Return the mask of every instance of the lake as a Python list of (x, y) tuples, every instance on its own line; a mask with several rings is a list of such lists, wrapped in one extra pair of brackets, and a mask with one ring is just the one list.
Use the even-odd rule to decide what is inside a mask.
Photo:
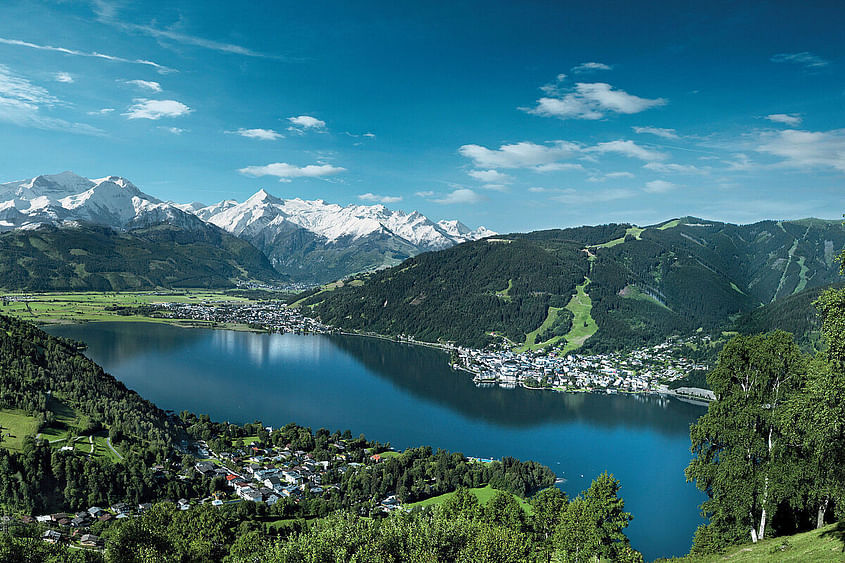
[(620, 479), (626, 509), (635, 516), (627, 531), (634, 546), (649, 559), (687, 554), (695, 529), (702, 521), (697, 507), (705, 497), (684, 479), (683, 470), (689, 461), (689, 426), (706, 409), (674, 399), (649, 396), (574, 394), (475, 386), (469, 374), (451, 369), (444, 351), (364, 337), (328, 335), (263, 334), (220, 330), (181, 328), (162, 324), (117, 322), (50, 326), (48, 332), (87, 342), (86, 354), (129, 387), (165, 409), (209, 414), (212, 419), (240, 423), (262, 420), (266, 425), (280, 426), (292, 421), (315, 429), (346, 430), (401, 448), (429, 445), (480, 457), (533, 459), (551, 467), (565, 482), (561, 486), (571, 497), (588, 487), (593, 477), (606, 470)]

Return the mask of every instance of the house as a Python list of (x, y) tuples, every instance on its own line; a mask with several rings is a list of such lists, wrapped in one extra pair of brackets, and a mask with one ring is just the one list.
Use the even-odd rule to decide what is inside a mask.
[(187, 499), (183, 498), (182, 498), (177, 501), (177, 504), (180, 510), (188, 510), (190, 507), (190, 503)]
[(52, 530), (46, 530), (42, 536), (43, 540), (50, 543), (58, 543), (61, 539), (61, 535), (58, 531)]
[(243, 499), (247, 501), (260, 502), (262, 501), (262, 497), (261, 492), (251, 487), (243, 487), (238, 491), (238, 495)]
[(83, 534), (80, 540), (80, 544), (87, 547), (98, 547), (102, 545), (101, 539), (97, 536), (93, 534)]
[(206, 461), (202, 461), (195, 464), (195, 469), (204, 476), (208, 476), (213, 477), (216, 471), (216, 467), (213, 463)]
[(266, 486), (274, 491), (279, 491), (283, 488), (282, 480), (278, 476), (274, 475), (265, 479), (263, 482)]
[(223, 500), (219, 499), (215, 499), (211, 501), (211, 505), (214, 506), (218, 507), (223, 506), (224, 503)]

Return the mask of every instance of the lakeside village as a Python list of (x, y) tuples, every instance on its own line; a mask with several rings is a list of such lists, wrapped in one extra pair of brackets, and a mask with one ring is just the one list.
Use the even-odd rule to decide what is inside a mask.
[(670, 390), (667, 384), (682, 378), (693, 371), (708, 371), (712, 367), (675, 354), (675, 350), (687, 344), (689, 340), (676, 337), (660, 344), (627, 352), (594, 355), (564, 354), (560, 351), (515, 353), (511, 351), (485, 351), (458, 347), (452, 354), (453, 367), (471, 372), (477, 385), (498, 385), (505, 388), (520, 386), (532, 389), (550, 389), (562, 392), (576, 392), (668, 394), (712, 401), (715, 397), (710, 390), (687, 387)]
[[(342, 476), (348, 472), (365, 471), (392, 455), (400, 455), (393, 450), (382, 453), (366, 452), (360, 462), (351, 461), (349, 442), (344, 437), (328, 442), (331, 460), (318, 461), (313, 453), (295, 449), (290, 443), (281, 447), (264, 444), (255, 440), (231, 451), (214, 451), (205, 440), (185, 441), (179, 449), (183, 454), (189, 449), (194, 455), (190, 464), (173, 462), (151, 466), (148, 470), (159, 480), (176, 479), (182, 481), (204, 479), (209, 483), (219, 483), (215, 491), (205, 498), (180, 499), (174, 503), (183, 511), (207, 503), (216, 507), (244, 502), (262, 503), (269, 507), (287, 502), (297, 504), (326, 495), (340, 494)], [(41, 525), (45, 530), (42, 535), (44, 542), (63, 543), (83, 548), (103, 550), (104, 540), (90, 532), (102, 529), (108, 522), (139, 516), (152, 508), (151, 502), (135, 505), (119, 502), (107, 507), (92, 506), (76, 513), (59, 513), (34, 516), (24, 515), (18, 520), (25, 525)], [(394, 493), (375, 501), (370, 511), (388, 513), (404, 508)], [(268, 433), (272, 433), (273, 427), (264, 427)], [(9, 516), (4, 516), (4, 523), (9, 523)], [(86, 455), (72, 452), (66, 455)]]
[[(452, 367), (470, 372), (477, 386), (496, 385), (506, 388), (521, 386), (532, 389), (549, 389), (562, 392), (579, 392), (667, 394), (708, 401), (715, 398), (710, 390), (686, 387), (670, 390), (667, 384), (685, 376), (695, 370), (708, 371), (712, 367), (678, 355), (675, 351), (690, 343), (694, 339), (674, 337), (663, 343), (631, 351), (597, 355), (563, 354), (558, 350), (517, 353), (507, 350), (482, 350), (459, 347), (442, 347), (452, 352)], [(279, 332), (314, 333), (334, 333), (332, 328), (302, 314), (299, 309), (290, 308), (279, 302), (263, 302), (246, 304), (201, 302), (192, 304), (174, 303), (159, 303), (151, 316), (209, 321), (219, 323), (238, 323)], [(401, 342), (424, 344), (409, 337), (400, 337)], [(703, 336), (703, 341), (709, 344), (709, 336)]]

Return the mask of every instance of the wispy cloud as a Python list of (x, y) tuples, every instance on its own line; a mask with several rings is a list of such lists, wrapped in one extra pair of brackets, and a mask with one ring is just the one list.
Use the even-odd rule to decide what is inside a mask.
[(61, 104), (60, 100), (48, 92), (45, 88), (32, 84), (29, 80), (14, 73), (5, 65), (0, 64), (0, 121), (14, 124), (19, 126), (92, 135), (104, 135), (103, 131), (87, 124), (70, 122), (65, 120), (47, 115), (41, 110), (48, 109)]
[(481, 168), (525, 168), (548, 164), (578, 155), (582, 149), (579, 145), (566, 141), (555, 141), (542, 145), (526, 141), (518, 143), (503, 145), (498, 149), (491, 149), (475, 144), (464, 145), (459, 148), (459, 153), (463, 156), (472, 160), (475, 166)]
[(286, 182), (293, 178), (309, 178), (329, 176), (345, 171), (347, 169), (327, 164), (314, 164), (301, 167), (286, 163), (273, 163), (263, 166), (250, 166), (239, 169), (240, 174), (256, 177), (271, 176), (278, 177), (280, 181)]
[(675, 129), (665, 128), (649, 127), (640, 127), (634, 126), (632, 129), (638, 134), (649, 134), (664, 138), (671, 139), (678, 139), (679, 137), (677, 134)]
[(458, 188), (441, 198), (435, 199), (433, 201), (440, 204), (474, 204), (483, 201), (484, 197), (472, 190), (467, 188)]
[(792, 126), (797, 126), (802, 122), (802, 118), (800, 114), (793, 113), (791, 114), (771, 114), (766, 116), (767, 120), (777, 123), (781, 123)]
[(126, 80), (125, 83), (136, 87), (145, 90), (149, 91), (153, 93), (160, 93), (162, 90), (160, 83), (154, 81), (140, 80)]
[(246, 138), (269, 141), (277, 140), (283, 138), (283, 135), (271, 129), (263, 129), (259, 128), (253, 129), (246, 129), (242, 128), (235, 131), (226, 131), (226, 133), (239, 135)]
[(493, 169), (487, 170), (472, 170), (468, 172), (468, 175), (480, 181), (488, 183), (506, 184), (511, 182), (513, 178), (510, 176)]
[(74, 83), (74, 78), (69, 73), (65, 72), (59, 72), (54, 75), (54, 79), (58, 82), (65, 83)]
[(414, 194), (418, 197), (424, 198), (428, 198), (431, 197), (435, 195), (435, 192), (430, 190), (426, 190), (428, 191), (419, 191)]
[(671, 163), (649, 162), (642, 167), (652, 171), (662, 173), (696, 174), (707, 174), (709, 170), (691, 165), (686, 165)]
[(612, 141), (599, 143), (595, 146), (586, 150), (590, 152), (607, 153), (613, 153), (628, 157), (635, 158), (646, 161), (656, 161), (666, 159), (666, 154), (645, 148), (629, 140), (616, 140)]
[(194, 111), (186, 105), (176, 100), (155, 100), (139, 98), (134, 100), (135, 103), (127, 109), (127, 113), (122, 114), (129, 119), (143, 119), (156, 120), (167, 117), (178, 117), (186, 115)]
[(667, 181), (661, 180), (653, 180), (655, 181), (650, 181), (645, 184), (644, 191), (650, 193), (665, 193), (673, 190), (679, 187), (675, 184)]
[[(538, 100), (535, 108), (519, 108), (528, 113), (545, 117), (555, 117), (561, 119), (580, 119), (595, 120), (604, 118), (608, 113), (633, 114), (655, 107), (664, 105), (668, 102), (663, 98), (649, 99), (629, 94), (606, 83), (576, 83), (573, 90), (554, 97), (543, 97)], [(551, 90), (546, 89), (547, 94)]]
[(160, 129), (175, 135), (180, 135), (188, 131), (189, 130), (181, 128), (175, 127), (168, 127), (162, 126), (158, 128)]
[(357, 195), (358, 199), (368, 202), (372, 202), (384, 204), (388, 204), (397, 203), (402, 201), (402, 196), (391, 196), (374, 194), (368, 192), (368, 193)]
[(115, 111), (115, 109), (113, 108), (101, 108), (103, 109), (92, 111), (88, 111), (87, 114), (90, 115), (97, 115), (101, 116), (103, 115), (107, 115)]
[(845, 129), (841, 129), (824, 132), (815, 132), (789, 129), (781, 131), (764, 133), (761, 139), (761, 143), (755, 150), (782, 158), (781, 165), (802, 168), (833, 168), (840, 171), (845, 172)]
[(806, 52), (792, 53), (782, 53), (773, 55), (770, 60), (776, 63), (791, 63), (800, 65), (807, 69), (817, 70), (828, 66), (830, 62), (812, 53), (804, 51)]
[(595, 62), (584, 62), (572, 68), (571, 71), (576, 74), (583, 73), (593, 72), (603, 70), (611, 70), (612, 66), (603, 63)]
[(551, 199), (558, 202), (572, 205), (587, 204), (592, 204), (612, 201), (629, 198), (637, 195), (635, 191), (626, 189), (612, 189), (592, 191), (580, 191), (570, 188), (560, 190), (560, 194), (552, 197)]
[(154, 68), (161, 73), (173, 72), (175, 70), (152, 61), (143, 59), (131, 59), (107, 54), (98, 52), (89, 52), (66, 48), (47, 45), (42, 45), (15, 39), (0, 38), (0, 44), (18, 46), (41, 50), (57, 52), (69, 55), (87, 57), (98, 58), (115, 62), (138, 64), (150, 66)]

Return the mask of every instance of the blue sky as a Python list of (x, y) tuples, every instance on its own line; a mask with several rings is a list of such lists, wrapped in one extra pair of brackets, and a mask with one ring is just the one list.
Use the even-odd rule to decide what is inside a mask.
[(505, 232), (618, 221), (648, 224), (683, 215), (739, 222), (812, 216), (837, 219), (845, 210), (845, 10), (840, 2), (610, 2), (254, 2), (4, 1), (0, 13), (0, 182), (69, 170), (88, 177), (124, 175), (150, 195), (179, 202), (244, 199), (262, 187), (276, 196), (321, 199), (342, 204), (383, 202), (390, 207), (420, 211), (434, 219), (451, 218)]

